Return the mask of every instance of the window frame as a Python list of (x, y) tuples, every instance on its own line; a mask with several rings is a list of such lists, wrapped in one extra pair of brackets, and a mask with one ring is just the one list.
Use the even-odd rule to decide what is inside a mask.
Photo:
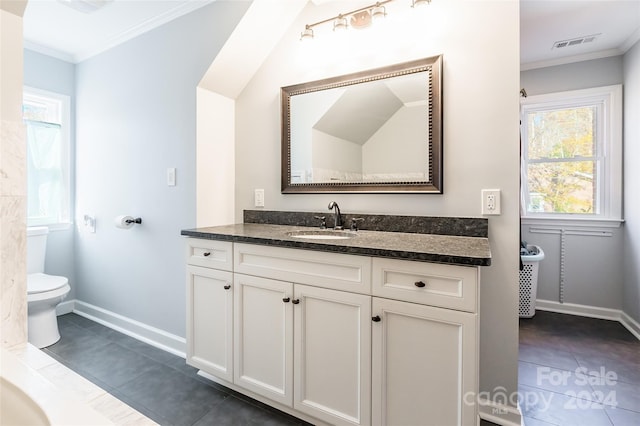
[[(558, 224), (579, 222), (588, 226), (598, 225), (603, 226), (618, 226), (623, 221), (622, 208), (622, 84), (530, 96), (521, 99), (521, 150), (522, 154), (521, 177), (521, 219), (528, 224), (555, 222)], [(528, 136), (527, 115), (532, 112), (564, 108), (580, 107), (587, 105), (601, 104), (597, 113), (597, 126), (595, 159), (598, 173), (595, 212), (590, 214), (569, 213), (528, 212), (526, 203), (528, 199), (527, 174), (529, 161), (528, 154)], [(539, 162), (533, 159), (532, 163)]]
[(61, 214), (57, 221), (52, 222), (49, 218), (40, 220), (27, 217), (27, 226), (46, 226), (51, 230), (55, 230), (68, 229), (72, 224), (71, 161), (71, 96), (23, 85), (23, 105), (29, 96), (47, 98), (60, 102), (61, 150), (60, 154), (61, 156), (60, 162), (62, 174), (63, 196), (61, 203)]

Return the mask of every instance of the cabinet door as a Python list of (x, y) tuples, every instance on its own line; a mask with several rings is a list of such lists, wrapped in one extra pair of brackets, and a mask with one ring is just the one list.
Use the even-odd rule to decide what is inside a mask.
[(208, 373), (229, 381), (233, 381), (233, 323), (233, 296), (232, 285), (233, 275), (229, 272), (189, 265), (187, 271), (187, 363)]
[(370, 425), (371, 365), (371, 296), (295, 284), (294, 288), (296, 304), (294, 308), (294, 408), (300, 411), (335, 425)]
[(372, 408), (373, 425), (476, 425), (476, 406), (474, 402), (477, 388), (477, 347), (476, 343), (477, 323), (475, 314), (373, 297), (372, 315), (380, 317), (380, 321), (374, 323), (372, 333)]
[(290, 301), (293, 297), (293, 284), (285, 282), (234, 273), (235, 302), (234, 342), (235, 366), (234, 383), (256, 393), (288, 406), (292, 406), (293, 316), (293, 306)]

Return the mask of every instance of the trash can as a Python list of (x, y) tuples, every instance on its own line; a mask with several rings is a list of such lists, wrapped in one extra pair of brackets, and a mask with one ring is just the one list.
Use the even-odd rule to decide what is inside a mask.
[(521, 248), (521, 255), (522, 267), (519, 276), (519, 316), (522, 318), (532, 318), (535, 314), (535, 309), (537, 289), (539, 262), (544, 259), (544, 252), (540, 247), (535, 245), (524, 244)]

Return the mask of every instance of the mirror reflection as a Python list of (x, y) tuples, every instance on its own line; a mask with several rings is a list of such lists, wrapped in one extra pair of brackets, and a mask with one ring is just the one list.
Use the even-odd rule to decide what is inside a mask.
[(441, 157), (439, 57), (336, 78), (282, 88), (283, 120), (283, 192), (349, 191), (354, 192), (396, 192), (403, 191), (440, 192)]

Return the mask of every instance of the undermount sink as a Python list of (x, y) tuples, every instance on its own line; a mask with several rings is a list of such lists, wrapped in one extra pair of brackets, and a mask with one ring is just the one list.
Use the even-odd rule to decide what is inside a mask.
[(304, 239), (327, 240), (340, 240), (353, 238), (357, 236), (357, 233), (353, 231), (343, 230), (332, 230), (328, 229), (324, 230), (319, 229), (317, 230), (308, 230), (288, 232), (287, 235), (290, 237)]

